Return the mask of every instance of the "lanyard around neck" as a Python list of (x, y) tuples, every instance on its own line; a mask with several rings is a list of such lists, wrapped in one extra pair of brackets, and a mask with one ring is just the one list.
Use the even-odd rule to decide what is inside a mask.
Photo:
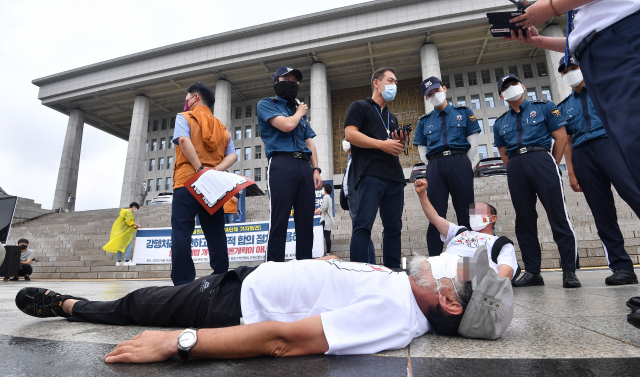
[(387, 110), (388, 120), (386, 126), (385, 124), (380, 111), (374, 104), (373, 106), (379, 115), (381, 121), (387, 132), (388, 136), (390, 136), (390, 132), (389, 128), (390, 122), (390, 116), (388, 108)]

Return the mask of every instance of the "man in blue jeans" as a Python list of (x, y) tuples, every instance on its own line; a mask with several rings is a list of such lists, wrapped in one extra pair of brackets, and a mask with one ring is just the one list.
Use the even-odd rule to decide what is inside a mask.
[(206, 210), (183, 185), (195, 174), (206, 167), (217, 170), (223, 171), (230, 167), (237, 159), (230, 136), (225, 126), (214, 117), (210, 109), (214, 103), (214, 92), (207, 86), (197, 81), (188, 88), (185, 100), (184, 112), (177, 115), (173, 141), (176, 146), (176, 155), (173, 180), (174, 184), (171, 221), (172, 231), (172, 246), (171, 250), (172, 266), (171, 277), (175, 286), (193, 282), (196, 274), (191, 251), (191, 242), (197, 214), (207, 243), (211, 268), (215, 274), (227, 273), (229, 266), (223, 207), (211, 216)]
[(383, 265), (389, 268), (399, 268), (401, 256), (401, 237), (405, 179), (398, 157), (403, 151), (407, 136), (398, 131), (398, 121), (385, 104), (395, 98), (397, 81), (394, 68), (384, 67), (374, 72), (371, 82), (373, 92), (372, 97), (351, 103), (345, 118), (345, 138), (351, 145), (352, 155), (351, 172), (357, 193), (357, 215), (354, 222), (350, 248), (350, 261), (369, 262), (368, 249), (371, 236), (371, 231), (379, 207), (383, 228)]

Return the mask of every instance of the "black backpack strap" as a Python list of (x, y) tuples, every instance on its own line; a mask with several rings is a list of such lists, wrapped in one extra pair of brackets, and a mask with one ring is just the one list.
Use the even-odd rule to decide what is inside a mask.
[(465, 227), (463, 227), (461, 228), (456, 232), (456, 236), (457, 236), (464, 232), (470, 230)]
[(513, 241), (508, 238), (509, 237), (502, 236), (497, 239), (493, 245), (491, 252), (491, 258), (494, 263), (498, 264), (497, 259), (503, 247), (507, 244), (512, 244), (513, 246)]
[[(491, 258), (494, 263), (498, 264), (497, 259), (503, 247), (507, 244), (512, 244), (513, 246), (513, 241), (507, 237), (503, 236), (497, 239), (494, 244), (491, 251)], [(519, 264), (516, 270), (515, 275), (512, 279), (513, 282), (518, 278), (521, 272)]]

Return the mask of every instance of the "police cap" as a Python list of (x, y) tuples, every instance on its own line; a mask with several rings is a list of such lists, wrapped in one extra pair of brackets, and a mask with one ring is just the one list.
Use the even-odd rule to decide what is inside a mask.
[(577, 61), (572, 57), (569, 60), (569, 65), (565, 67), (565, 56), (562, 56), (562, 57), (559, 62), (558, 72), (561, 73), (570, 66), (575, 65), (579, 65)]
[(426, 97), (431, 90), (436, 89), (441, 87), (441, 80), (438, 78), (434, 76), (428, 78), (421, 83), (420, 88), (424, 96)]
[(498, 87), (499, 93), (501, 93), (503, 89), (505, 83), (515, 80), (521, 83), (521, 81), (516, 75), (512, 74), (508, 74), (503, 76), (498, 80)]
[(285, 75), (289, 73), (293, 73), (295, 76), (297, 81), (302, 81), (303, 77), (302, 73), (298, 70), (288, 66), (280, 66), (274, 75), (274, 85), (278, 80), (278, 78)]

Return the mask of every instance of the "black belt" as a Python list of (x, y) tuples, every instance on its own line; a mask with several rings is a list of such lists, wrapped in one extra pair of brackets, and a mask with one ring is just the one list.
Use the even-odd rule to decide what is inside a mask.
[(578, 63), (581, 59), (581, 58), (588, 48), (594, 43), (596, 39), (618, 22), (620, 22), (632, 16), (637, 15), (640, 11), (639, 11), (632, 14), (601, 30), (597, 32), (594, 30), (585, 37), (578, 45), (574, 51), (574, 55)]
[(428, 157), (429, 161), (436, 158), (450, 156), (455, 155), (466, 154), (467, 152), (463, 150), (446, 150), (442, 152), (436, 153)]
[(273, 155), (275, 156), (279, 155), (288, 156), (298, 159), (301, 159), (306, 161), (310, 161), (310, 158), (305, 154), (301, 152), (274, 152)]
[(530, 152), (542, 151), (549, 152), (549, 149), (542, 147), (537, 146), (533, 146), (531, 147), (525, 147), (517, 149), (513, 152), (512, 151), (509, 155), (510, 158), (514, 156), (521, 155)]

